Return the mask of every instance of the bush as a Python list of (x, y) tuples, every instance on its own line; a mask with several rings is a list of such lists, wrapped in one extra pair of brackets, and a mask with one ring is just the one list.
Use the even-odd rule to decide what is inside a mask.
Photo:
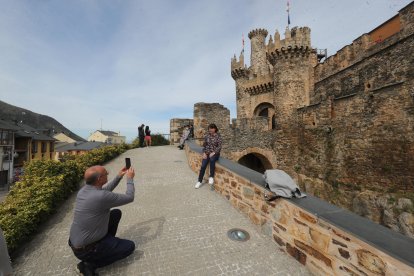
[(86, 169), (91, 166), (105, 163), (124, 152), (129, 148), (126, 144), (114, 146), (108, 146), (90, 151), (86, 154), (69, 159), (64, 162), (59, 162), (51, 160), (43, 161), (34, 161), (25, 165), (24, 174), (20, 181), (16, 182), (4, 202), (0, 204), (0, 226), (3, 230), (8, 246), (9, 252), (12, 252), (26, 241), (33, 233), (37, 231), (38, 226), (48, 218), (67, 197), (76, 191)]
[(130, 145), (130, 148), (139, 148), (139, 142), (140, 142), (138, 137), (134, 139)]
[(168, 145), (170, 144), (169, 140), (166, 139), (163, 135), (159, 134), (153, 134), (155, 135), (151, 135), (152, 146), (157, 146)]
[[(153, 146), (157, 146), (168, 145), (171, 143), (161, 134), (153, 134), (155, 135), (151, 135), (151, 139), (152, 143), (150, 144)], [(139, 147), (140, 143), (139, 138), (140, 137), (135, 138), (129, 146), (131, 147), (129, 148), (139, 148), (140, 146)], [(144, 148), (145, 146), (145, 140), (144, 142)]]

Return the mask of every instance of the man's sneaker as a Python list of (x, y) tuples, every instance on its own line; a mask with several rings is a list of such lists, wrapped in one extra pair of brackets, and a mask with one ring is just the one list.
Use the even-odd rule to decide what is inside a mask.
[(196, 189), (200, 188), (202, 184), (200, 181), (198, 181), (195, 186)]
[(90, 264), (82, 261), (83, 262), (78, 263), (77, 266), (77, 271), (79, 275), (88, 276), (96, 276), (98, 275), (95, 271), (94, 267)]
[(214, 183), (214, 178), (213, 177), (209, 177), (209, 179), (208, 183), (211, 185), (215, 184)]

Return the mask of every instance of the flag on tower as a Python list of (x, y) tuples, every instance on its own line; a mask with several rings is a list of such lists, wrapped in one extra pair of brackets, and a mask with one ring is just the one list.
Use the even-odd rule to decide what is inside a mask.
[(289, 26), (291, 22), (290, 21), (290, 5), (289, 0), (287, 0), (287, 6), (286, 10), (288, 14), (288, 26)]

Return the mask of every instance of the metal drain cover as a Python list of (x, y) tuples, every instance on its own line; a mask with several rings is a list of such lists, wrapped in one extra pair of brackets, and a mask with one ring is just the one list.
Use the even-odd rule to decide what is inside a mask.
[(234, 229), (230, 229), (227, 233), (228, 237), (232, 240), (239, 241), (246, 241), (250, 239), (250, 236), (248, 232), (242, 229), (236, 228), (232, 228)]

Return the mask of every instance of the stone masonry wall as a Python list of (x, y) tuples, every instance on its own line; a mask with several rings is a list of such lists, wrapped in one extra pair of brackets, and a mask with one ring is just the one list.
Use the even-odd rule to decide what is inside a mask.
[[(224, 197), (237, 209), (244, 214), (284, 251), (296, 259), (302, 264), (308, 267), (310, 271), (316, 275), (414, 275), (414, 269), (401, 262), (350, 234), (319, 218), (285, 199), (279, 199), (270, 203), (263, 200), (266, 190), (262, 187), (252, 184), (248, 180), (217, 164), (215, 183), (215, 190)], [(186, 150), (189, 166), (197, 173), (201, 164), (201, 157), (199, 153), (193, 152), (187, 145)]]
[(196, 141), (201, 142), (205, 135), (209, 124), (214, 123), (218, 128), (221, 135), (225, 137), (226, 130), (228, 130), (230, 126), (230, 111), (222, 105), (217, 103), (196, 103), (194, 106), (194, 134)]

